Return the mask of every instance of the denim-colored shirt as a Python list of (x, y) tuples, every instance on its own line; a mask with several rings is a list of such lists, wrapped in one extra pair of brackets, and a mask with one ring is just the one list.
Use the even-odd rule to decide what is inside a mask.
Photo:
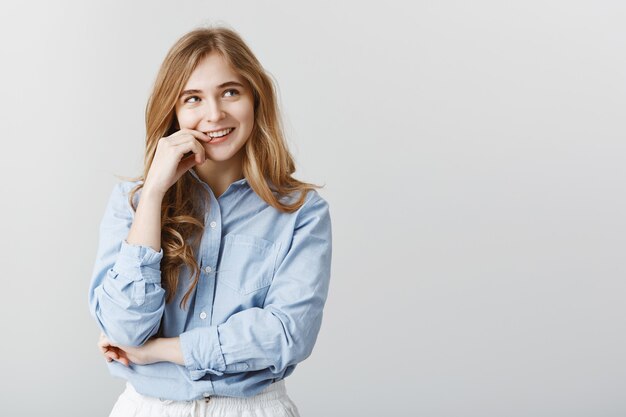
[[(88, 294), (89, 308), (100, 329), (114, 345), (141, 346), (162, 328), (161, 337), (179, 337), (185, 365), (163, 362), (141, 365), (132, 363), (127, 367), (116, 361), (106, 363), (112, 375), (128, 380), (139, 393), (167, 400), (191, 400), (216, 395), (244, 397), (255, 395), (272, 383), (289, 376), (297, 365), (311, 354), (321, 325), (323, 310), (328, 294), (331, 265), (331, 223), (328, 203), (314, 190), (308, 192), (304, 204), (294, 213), (281, 212), (268, 204), (255, 193), (245, 178), (234, 182), (217, 199), (209, 186), (191, 169), (188, 174), (209, 192), (210, 200), (205, 216), (205, 231), (194, 254), (202, 273), (185, 309), (178, 306), (189, 287), (191, 274), (184, 264), (181, 269), (176, 295), (170, 303), (165, 303), (165, 292), (161, 285), (160, 261), (163, 257), (163, 248), (158, 252), (149, 246), (130, 244), (126, 241), (134, 215), (128, 201), (128, 192), (138, 182), (124, 181), (117, 183), (111, 194), (100, 225), (98, 249)], [(140, 199), (141, 188), (134, 197)]]

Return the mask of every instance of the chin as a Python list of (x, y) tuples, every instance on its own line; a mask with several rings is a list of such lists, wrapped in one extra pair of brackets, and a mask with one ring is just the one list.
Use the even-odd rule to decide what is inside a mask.
[(228, 152), (228, 153), (217, 152), (213, 153), (208, 153), (209, 158), (214, 161), (217, 162), (225, 162), (230, 160), (237, 156), (244, 151), (242, 149), (241, 152), (233, 153)]

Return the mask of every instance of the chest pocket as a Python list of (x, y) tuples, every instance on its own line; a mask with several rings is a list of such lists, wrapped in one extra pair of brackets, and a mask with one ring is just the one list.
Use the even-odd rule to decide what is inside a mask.
[(270, 285), (273, 278), (278, 250), (277, 244), (267, 240), (250, 235), (236, 234), (230, 233), (224, 237), (222, 257), (217, 276), (217, 282), (222, 284), (241, 294), (246, 295), (264, 288)]

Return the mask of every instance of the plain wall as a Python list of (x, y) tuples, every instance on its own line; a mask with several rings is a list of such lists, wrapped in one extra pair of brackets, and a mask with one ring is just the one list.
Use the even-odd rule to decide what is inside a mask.
[(96, 345), (99, 330), (88, 312), (87, 291), (95, 257), (99, 222), (117, 174), (132, 176), (141, 173), (144, 142), (144, 108), (158, 68), (169, 47), (186, 32), (202, 24), (225, 23), (240, 33), (278, 83), (287, 136), (298, 166), (297, 178), (326, 185), (319, 193), (330, 203), (334, 236), (331, 287), (322, 327), (314, 352), (287, 380), (287, 389), (304, 416), (622, 416), (626, 414), (625, 314), (626, 184), (626, 3), (618, 1), (480, 1), (290, 2), (144, 1), (37, 1), (4, 3), (0, 14), (2, 123), (1, 178), (2, 324), (0, 414), (7, 416), (107, 416), (125, 383), (110, 376)]

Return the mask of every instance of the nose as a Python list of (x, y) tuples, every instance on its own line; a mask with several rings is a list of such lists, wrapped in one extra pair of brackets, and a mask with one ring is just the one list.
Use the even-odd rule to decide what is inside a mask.
[(206, 121), (213, 122), (219, 121), (225, 117), (225, 113), (220, 106), (219, 102), (213, 100), (213, 101), (207, 100), (205, 108), (204, 117)]

